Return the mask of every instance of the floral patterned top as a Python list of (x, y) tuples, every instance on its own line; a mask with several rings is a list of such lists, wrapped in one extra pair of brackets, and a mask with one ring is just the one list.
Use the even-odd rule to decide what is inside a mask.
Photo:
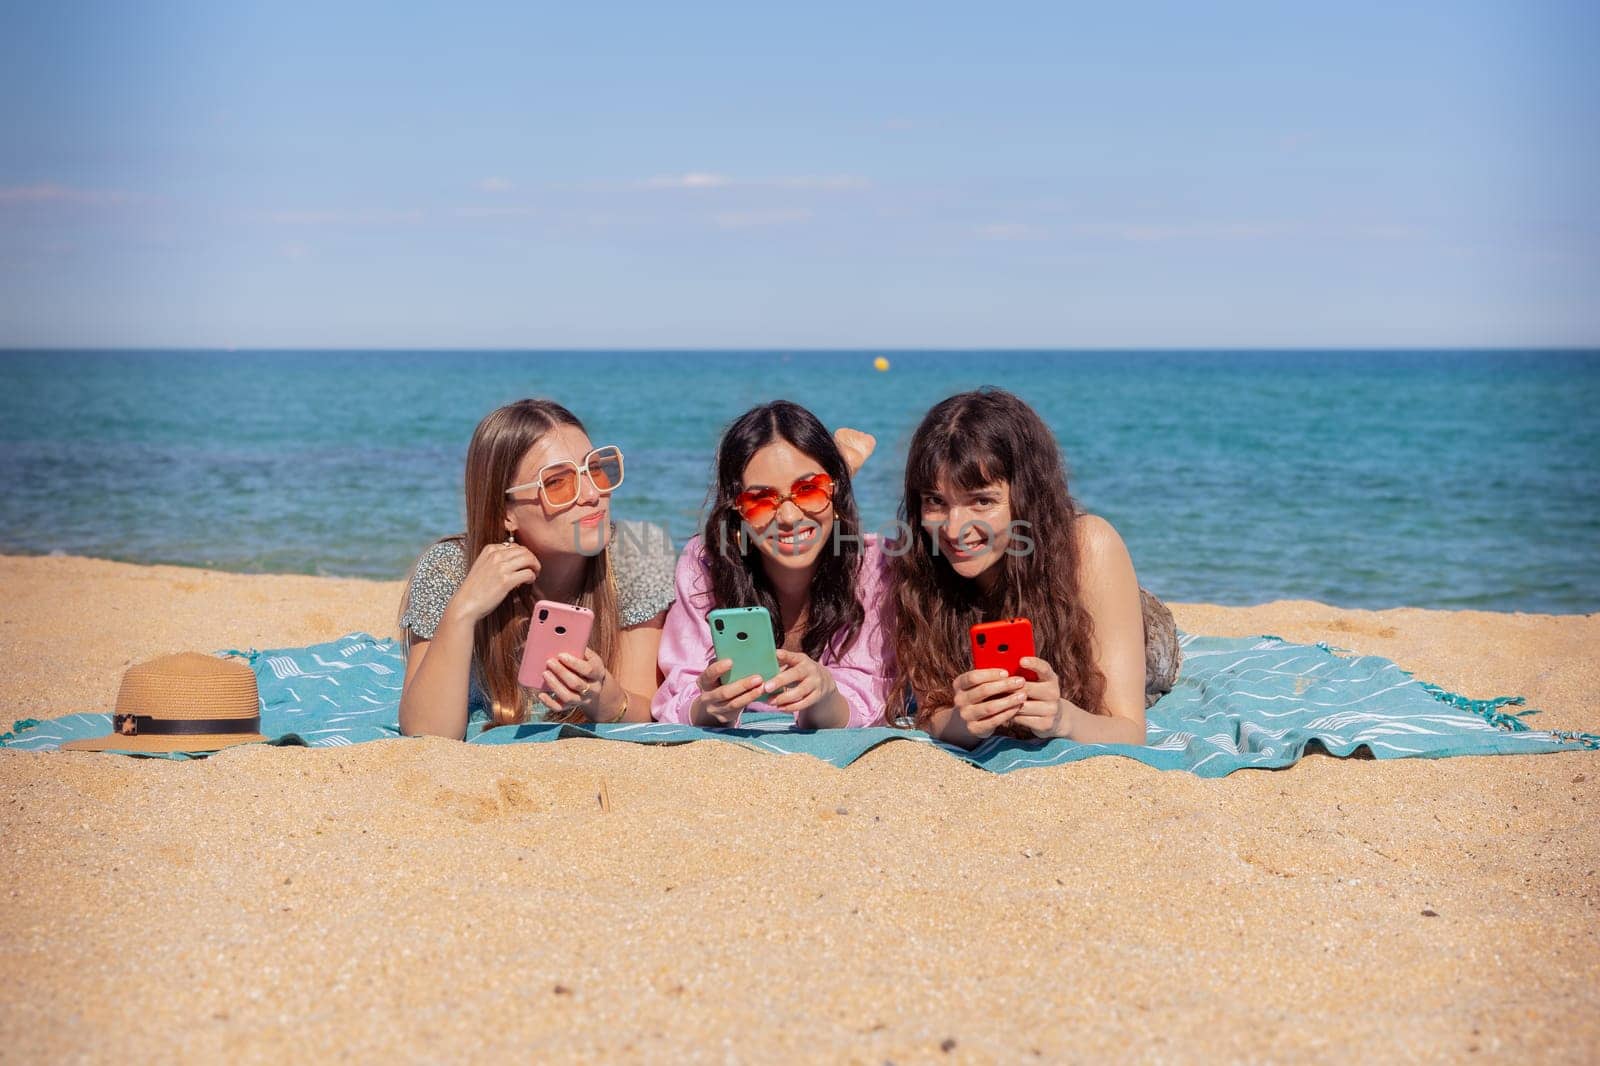
[[(646, 522), (615, 522), (607, 551), (617, 589), (622, 627), (626, 628), (646, 622), (668, 608), (673, 601), (676, 555), (670, 537), (662, 527)], [(457, 539), (440, 540), (425, 551), (416, 564), (410, 582), (406, 609), (400, 620), (400, 627), (419, 639), (431, 639), (452, 596), (464, 580), (469, 568), (462, 542)]]

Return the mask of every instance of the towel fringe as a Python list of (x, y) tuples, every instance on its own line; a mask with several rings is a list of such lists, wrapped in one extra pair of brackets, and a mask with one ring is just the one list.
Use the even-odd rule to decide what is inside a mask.
[(1477, 714), (1496, 727), (1512, 732), (1530, 731), (1531, 727), (1522, 719), (1542, 712), (1534, 708), (1513, 712), (1501, 711), (1502, 706), (1522, 706), (1527, 702), (1523, 696), (1505, 696), (1479, 700), (1446, 690), (1440, 686), (1418, 680), (1419, 685), (1434, 698), (1457, 708)]
[[(1512, 712), (1501, 709), (1510, 706), (1522, 706), (1527, 702), (1523, 696), (1504, 696), (1480, 700), (1447, 690), (1438, 685), (1418, 679), (1413, 672), (1401, 668), (1406, 677), (1414, 681), (1433, 698), (1461, 710), (1476, 714), (1493, 726), (1507, 732), (1525, 732), (1534, 730), (1524, 719), (1542, 712), (1534, 707)], [(1578, 744), (1589, 750), (1600, 750), (1600, 735), (1568, 730), (1547, 730), (1550, 736), (1562, 741)], [(1314, 646), (1339, 658), (1357, 657), (1358, 653), (1320, 641)], [(1264, 635), (1262, 639), (1283, 639)]]
[[(1496, 727), (1509, 732), (1531, 731), (1532, 727), (1522, 719), (1542, 712), (1532, 707), (1515, 713), (1500, 709), (1507, 706), (1519, 706), (1525, 704), (1525, 697), (1517, 696), (1478, 700), (1448, 691), (1439, 686), (1418, 680), (1419, 685), (1434, 698), (1460, 709), (1477, 714)], [(1578, 744), (1588, 750), (1600, 750), (1600, 735), (1571, 730), (1545, 730), (1549, 735), (1561, 741)]]
[[(1503, 696), (1480, 700), (1447, 690), (1438, 685), (1420, 680), (1411, 672), (1401, 668), (1403, 673), (1418, 684), (1428, 694), (1439, 701), (1480, 716), (1493, 726), (1507, 732), (1534, 731), (1524, 719), (1542, 712), (1534, 707), (1512, 712), (1501, 709), (1510, 706), (1522, 706), (1527, 702), (1523, 696)], [(1600, 750), (1600, 734), (1563, 730), (1545, 730), (1549, 735), (1561, 741), (1578, 744), (1589, 750)], [(1320, 641), (1315, 646), (1330, 654), (1343, 658), (1358, 656), (1355, 652)]]
[(15, 739), (21, 732), (42, 724), (43, 720), (27, 718), (15, 721), (10, 730), (0, 735), (0, 746)]

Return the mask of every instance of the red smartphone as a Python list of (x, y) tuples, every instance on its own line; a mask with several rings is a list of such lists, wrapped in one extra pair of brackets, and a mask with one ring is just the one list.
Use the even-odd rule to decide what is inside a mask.
[(971, 626), (969, 631), (974, 669), (1003, 669), (1011, 676), (1020, 676), (1031, 683), (1039, 678), (1032, 670), (1023, 669), (1019, 663), (1022, 658), (1036, 656), (1031, 622), (1025, 618), (1014, 618), (1001, 621), (979, 623)]
[(549, 661), (564, 652), (582, 659), (589, 640), (594, 618), (593, 613), (586, 608), (548, 600), (539, 600), (534, 605), (518, 677), (519, 684), (529, 689), (540, 690), (544, 688), (543, 674)]

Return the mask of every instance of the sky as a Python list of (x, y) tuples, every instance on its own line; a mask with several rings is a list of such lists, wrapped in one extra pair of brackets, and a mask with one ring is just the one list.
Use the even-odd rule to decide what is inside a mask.
[(1592, 2), (970, 4), (785, 4), (11, 3), (0, 3), (0, 347), (788, 348), (1597, 346), (1600, 338), (1600, 8)]

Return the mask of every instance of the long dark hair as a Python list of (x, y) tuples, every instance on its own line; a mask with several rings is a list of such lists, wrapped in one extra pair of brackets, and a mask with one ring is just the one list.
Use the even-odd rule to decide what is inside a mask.
[[(1050, 663), (1059, 677), (1062, 695), (1092, 713), (1102, 713), (1105, 680), (1094, 659), (1092, 618), (1081, 603), (1078, 574), (1080, 555), (1073, 526), (1081, 511), (1071, 495), (1058, 445), (1048, 426), (1025, 402), (1005, 390), (986, 388), (952, 396), (931, 409), (919, 425), (909, 447), (899, 519), (912, 532), (906, 552), (895, 559), (897, 684), (892, 688), (887, 717), (892, 723), (907, 713), (908, 693), (915, 696), (917, 725), (925, 727), (934, 708), (953, 704), (952, 680), (971, 668), (968, 629), (975, 622), (1022, 616), (1032, 621), (1037, 655)], [(1025, 534), (1033, 543), (1031, 552), (1006, 552), (993, 565), (1002, 569), (992, 595), (985, 596), (977, 581), (958, 576), (943, 553), (936, 556), (920, 523), (922, 498), (936, 490), (941, 477), (968, 493), (1003, 479), (1009, 485), (1012, 522), (1026, 522)]]
[(833, 505), (835, 532), (821, 552), (811, 587), (809, 616), (802, 640), (803, 652), (818, 662), (831, 647), (837, 655), (847, 649), (861, 630), (865, 613), (856, 595), (861, 559), (860, 526), (849, 470), (831, 435), (813, 413), (790, 401), (775, 401), (748, 411), (729, 426), (719, 443), (711, 505), (701, 534), (711, 576), (713, 604), (718, 607), (765, 606), (771, 615), (780, 646), (789, 620), (784, 618), (773, 587), (761, 563), (760, 550), (742, 536), (742, 520), (732, 503), (743, 489), (744, 470), (757, 450), (780, 439), (816, 461), (834, 481)]

